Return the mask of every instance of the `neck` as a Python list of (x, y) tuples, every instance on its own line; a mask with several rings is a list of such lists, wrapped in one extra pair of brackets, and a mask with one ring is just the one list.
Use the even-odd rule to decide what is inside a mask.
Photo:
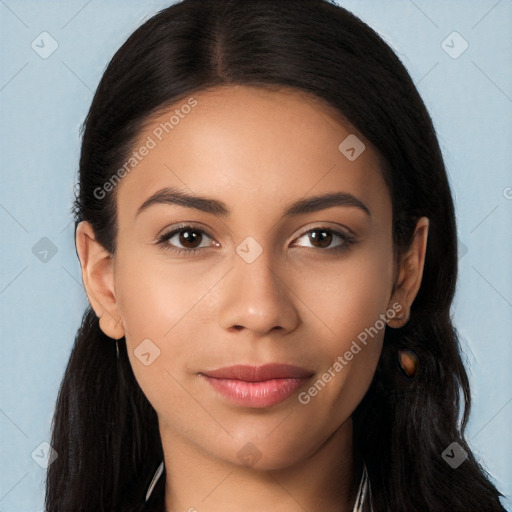
[(166, 472), (165, 493), (166, 512), (190, 511), (195, 512), (233, 512), (243, 510), (247, 512), (258, 512), (269, 509), (281, 512), (296, 512), (300, 510), (321, 510), (325, 512), (352, 512), (362, 467), (361, 462), (354, 454), (352, 422), (350, 418), (309, 456), (290, 466), (277, 469), (259, 470), (214, 457), (186, 439), (161, 427)]

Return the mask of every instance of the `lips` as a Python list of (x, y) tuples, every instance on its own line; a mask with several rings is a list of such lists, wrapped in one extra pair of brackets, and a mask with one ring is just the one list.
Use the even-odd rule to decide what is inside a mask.
[(287, 364), (281, 364), (273, 363), (260, 366), (237, 365), (229, 367), (221, 368), (201, 373), (209, 377), (220, 379), (235, 379), (248, 382), (257, 382), (274, 379), (286, 379), (307, 378), (312, 376), (314, 372), (301, 367)]
[(304, 368), (286, 364), (269, 364), (261, 366), (238, 365), (199, 373), (199, 375), (208, 382), (213, 390), (225, 399), (238, 406), (256, 408), (266, 408), (277, 404), (287, 399), (309, 379), (315, 373)]

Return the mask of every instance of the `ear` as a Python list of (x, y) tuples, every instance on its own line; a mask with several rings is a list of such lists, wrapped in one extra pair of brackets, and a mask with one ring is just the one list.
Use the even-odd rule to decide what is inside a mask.
[(124, 335), (124, 328), (117, 307), (114, 284), (114, 261), (112, 255), (99, 243), (95, 239), (94, 231), (91, 224), (85, 220), (78, 224), (76, 231), (76, 246), (81, 265), (83, 283), (91, 305), (96, 314), (100, 319), (100, 327), (107, 336), (114, 339), (121, 339)]
[(390, 327), (397, 328), (401, 327), (407, 323), (411, 306), (419, 290), (423, 274), (429, 226), (429, 219), (426, 217), (421, 217), (417, 222), (410, 248), (401, 256), (398, 266), (397, 277), (394, 285), (394, 289), (390, 301), (390, 305), (398, 302), (402, 308), (398, 316), (387, 321)]

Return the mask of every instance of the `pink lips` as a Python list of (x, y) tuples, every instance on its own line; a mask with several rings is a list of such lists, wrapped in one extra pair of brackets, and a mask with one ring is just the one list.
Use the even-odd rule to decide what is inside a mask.
[(283, 401), (288, 397), (308, 379), (312, 376), (314, 372), (295, 366), (284, 364), (268, 364), (261, 366), (252, 366), (238, 365), (200, 373), (216, 391), (238, 405), (259, 408), (269, 407)]

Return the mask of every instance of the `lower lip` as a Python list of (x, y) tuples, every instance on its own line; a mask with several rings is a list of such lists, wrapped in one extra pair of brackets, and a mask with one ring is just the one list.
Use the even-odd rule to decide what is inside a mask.
[(201, 374), (217, 392), (239, 405), (248, 407), (259, 408), (269, 407), (283, 401), (295, 392), (307, 379), (301, 378), (287, 378), (273, 379), (256, 382), (250, 382), (233, 379), (220, 379), (211, 377)]

